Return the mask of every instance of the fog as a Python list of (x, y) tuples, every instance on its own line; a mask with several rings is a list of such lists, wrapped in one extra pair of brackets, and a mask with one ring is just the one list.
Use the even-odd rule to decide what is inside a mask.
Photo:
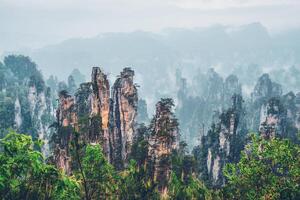
[(210, 26), (215, 24), (230, 25), (239, 25), (257, 22), (262, 23), (271, 33), (299, 27), (300, 9), (300, 5), (298, 0), (192, 0), (152, 0), (150, 1), (140, 0), (53, 0), (49, 1), (39, 0), (0, 0), (0, 53), (21, 50), (33, 49), (60, 42), (67, 39), (81, 37), (92, 37), (105, 32), (129, 32), (138, 30), (158, 32), (165, 28), (172, 27), (189, 28)]
[[(161, 97), (166, 96), (176, 97), (175, 71), (179, 68), (190, 86), (199, 72), (205, 73), (209, 68), (213, 68), (224, 77), (231, 73), (239, 75), (244, 89), (244, 94), (249, 94), (255, 81), (262, 73), (267, 72), (274, 74), (273, 78), (281, 83), (289, 79), (279, 78), (283, 70), (288, 70), (293, 67), (300, 68), (300, 2), (296, 0), (163, 0), (142, 1), (138, 0), (84, 0), (53, 0), (49, 1), (35, 0), (0, 0), (0, 55), (4, 56), (13, 53), (19, 53), (30, 56), (37, 64), (46, 78), (53, 74), (61, 80), (66, 80), (73, 69), (78, 68), (89, 79), (92, 66), (101, 66), (113, 81), (123, 67), (130, 66), (136, 71), (136, 82), (141, 85), (140, 93), (147, 101), (150, 109), (154, 107), (154, 103)], [(249, 69), (253, 66), (257, 66), (259, 73), (252, 76), (250, 81), (245, 69)], [(285, 90), (296, 89), (293, 83), (285, 83)]]

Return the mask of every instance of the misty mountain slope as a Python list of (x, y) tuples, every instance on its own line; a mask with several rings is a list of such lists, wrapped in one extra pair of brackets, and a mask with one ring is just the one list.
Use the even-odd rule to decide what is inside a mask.
[[(212, 67), (224, 77), (233, 74), (239, 75), (241, 83), (245, 83), (246, 91), (254, 85), (254, 81), (262, 74), (266, 72), (270, 73), (274, 79), (285, 86), (285, 90), (297, 89), (294, 82), (290, 83), (288, 79), (281, 79), (282, 72), (279, 73), (277, 70), (285, 69), (284, 74), (290, 74), (290, 69), (293, 65), (298, 69), (300, 62), (300, 51), (298, 46), (300, 35), (298, 30), (283, 33), (271, 36), (263, 25), (259, 23), (255, 23), (236, 27), (224, 26), (218, 25), (206, 28), (184, 29), (185, 28), (165, 29), (160, 33), (140, 32), (142, 31), (127, 33), (107, 33), (91, 38), (74, 38), (55, 45), (49, 46), (32, 51), (30, 55), (39, 65), (46, 76), (52, 74), (58, 76), (59, 79), (66, 79), (72, 69), (77, 68), (89, 77), (89, 68), (93, 66), (100, 66), (111, 75), (108, 79), (113, 80), (115, 75), (124, 67), (128, 66), (135, 68), (137, 82), (141, 87), (141, 94), (145, 97), (151, 108), (159, 98), (168, 96), (175, 97), (176, 91), (176, 81), (174, 75), (174, 69), (179, 67), (185, 77), (195, 77), (199, 70), (205, 72)], [(247, 69), (247, 74), (244, 69)]]
[[(207, 28), (183, 29), (178, 28), (174, 29), (167, 29), (158, 34), (146, 32), (116, 33), (105, 33), (93, 38), (78, 38), (68, 40), (56, 45), (49, 46), (33, 51), (31, 56), (45, 69), (50, 68), (44, 72), (55, 74), (57, 69), (76, 68), (80, 68), (86, 73), (89, 71), (82, 66), (99, 64), (110, 71), (115, 73), (125, 65), (138, 65), (134, 68), (144, 70), (144, 65), (150, 65), (154, 68), (166, 68), (173, 64), (181, 64), (194, 65), (198, 67), (204, 64), (213, 65), (217, 63), (229, 64), (240, 62), (251, 62), (259, 64), (274, 64), (274, 61), (289, 62), (289, 60), (283, 58), (285, 52), (291, 54), (291, 58), (296, 59), (299, 54), (299, 49), (297, 43), (299, 43), (299, 31), (287, 32), (274, 36), (270, 36), (267, 30), (259, 23), (250, 24), (238, 27), (214, 26)], [(283, 54), (274, 60), (273, 54), (281, 50)], [(59, 76), (63, 77), (64, 73), (60, 73)], [(184, 66), (188, 68), (192, 66)]]

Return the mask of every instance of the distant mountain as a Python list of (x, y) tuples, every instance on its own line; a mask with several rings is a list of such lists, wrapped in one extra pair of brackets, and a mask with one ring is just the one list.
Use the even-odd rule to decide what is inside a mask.
[[(127, 33), (105, 33), (92, 38), (74, 38), (55, 45), (48, 46), (31, 52), (30, 55), (39, 65), (43, 72), (47, 75), (53, 74), (57, 76), (61, 79), (66, 79), (72, 69), (77, 68), (81, 71), (88, 77), (90, 67), (95, 66), (100, 66), (106, 71), (114, 75), (118, 73), (122, 68), (127, 66), (132, 67), (136, 70), (137, 81), (141, 86), (141, 92), (148, 102), (154, 102), (163, 96), (174, 96), (176, 90), (175, 86), (174, 69), (179, 68), (186, 77), (193, 76), (199, 70), (206, 71), (213, 66), (223, 76), (233, 73), (237, 74), (245, 67), (250, 68), (254, 64), (267, 71), (284, 68), (292, 66), (299, 66), (300, 62), (300, 30), (296, 30), (274, 35), (270, 35), (264, 26), (259, 23), (254, 23), (238, 27), (224, 26), (218, 25), (206, 28), (197, 28), (193, 29), (175, 28), (166, 29), (159, 33), (144, 32), (140, 31)], [(250, 79), (245, 73), (245, 77), (241, 77), (241, 81)], [(252, 79), (254, 80), (264, 72), (262, 72)], [(111, 80), (115, 77), (109, 77)]]

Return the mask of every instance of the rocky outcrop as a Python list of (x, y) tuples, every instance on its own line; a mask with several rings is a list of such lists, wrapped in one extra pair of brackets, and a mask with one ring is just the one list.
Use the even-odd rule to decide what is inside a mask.
[(219, 122), (212, 125), (206, 136), (202, 137), (201, 144), (194, 149), (193, 153), (198, 163), (200, 178), (206, 182), (209, 185), (213, 187), (218, 187), (224, 184), (224, 178), (222, 173), (222, 169), (227, 162), (234, 162), (238, 161), (240, 152), (242, 150), (244, 138), (247, 132), (244, 128), (245, 123), (244, 114), (244, 109), (242, 106), (243, 101), (241, 95), (235, 95), (232, 99), (232, 106), (226, 111), (221, 113), (219, 117)]
[(277, 97), (282, 95), (282, 88), (280, 84), (273, 82), (272, 81), (269, 76), (268, 74), (263, 74), (258, 80), (258, 81), (255, 86), (253, 93), (251, 94), (252, 100), (252, 102), (258, 102), (262, 101), (266, 99), (270, 99), (272, 97)]
[(56, 116), (57, 120), (56, 124), (57, 130), (57, 134), (53, 135), (52, 141), (55, 146), (53, 147), (54, 151), (54, 162), (58, 168), (63, 170), (67, 174), (71, 174), (71, 164), (70, 147), (70, 143), (74, 136), (74, 132), (78, 130), (78, 118), (75, 105), (75, 99), (65, 91), (61, 91), (59, 94), (59, 105), (57, 109)]
[(298, 125), (297, 113), (299, 112), (297, 105), (297, 100), (296, 96), (293, 92), (289, 92), (281, 97), (276, 97), (269, 99), (265, 105), (263, 105), (263, 111), (261, 115), (262, 121), (263, 121), (260, 126), (260, 132), (263, 137), (268, 138), (276, 137), (285, 138), (289, 138), (295, 142), (298, 140), (297, 135), (299, 130)]
[(249, 120), (248, 126), (251, 130), (255, 131), (259, 131), (259, 128), (262, 123), (264, 123), (265, 119), (266, 110), (267, 106), (267, 102), (272, 98), (279, 98), (282, 94), (282, 90), (281, 85), (280, 85), (276, 83), (272, 82), (268, 74), (263, 74), (258, 80), (258, 81), (255, 86), (253, 93), (251, 95), (251, 100), (248, 112), (246, 113), (249, 113)]
[(137, 89), (133, 82), (134, 71), (129, 68), (125, 68), (113, 86), (113, 95), (110, 99), (110, 88), (106, 73), (105, 75), (99, 67), (93, 67), (91, 82), (82, 83), (76, 91), (73, 97), (65, 90), (60, 92), (59, 97), (59, 106), (57, 110), (57, 122), (58, 132), (54, 138), (55, 148), (55, 162), (59, 168), (63, 169), (69, 173), (73, 170), (69, 168), (72, 164), (70, 158), (70, 151), (69, 147), (76, 134), (78, 135), (77, 140), (85, 144), (101, 144), (104, 153), (109, 161), (118, 169), (122, 169), (127, 162), (129, 153), (131, 152), (131, 147), (135, 131), (136, 118), (137, 112)]
[(241, 85), (237, 76), (233, 75), (229, 75), (225, 80), (224, 84), (223, 93), (223, 99), (224, 103), (223, 108), (226, 109), (230, 108), (231, 107), (232, 99), (233, 95), (242, 95), (242, 90)]
[(104, 152), (110, 162), (111, 156), (110, 158), (109, 129), (109, 123), (110, 101), (110, 89), (109, 82), (107, 78), (107, 75), (103, 73), (100, 69), (101, 68), (94, 67), (92, 73), (92, 81), (93, 91), (92, 106), (91, 117), (95, 117), (99, 116), (101, 120), (101, 129), (103, 132), (101, 139)]
[(150, 132), (148, 154), (148, 166), (151, 170), (151, 177), (154, 182), (157, 182), (157, 188), (159, 192), (163, 195), (167, 194), (168, 189), (167, 187), (170, 177), (170, 173), (172, 168), (171, 163), (170, 156), (173, 150), (177, 149), (179, 144), (179, 132), (178, 123), (172, 111), (172, 107), (174, 106), (172, 99), (161, 99), (156, 105), (156, 113), (150, 124)]
[[(179, 116), (179, 120), (181, 125), (182, 134), (182, 138), (189, 144), (190, 149), (199, 144), (202, 136), (205, 136), (212, 122), (217, 120), (220, 113), (225, 110), (230, 108), (232, 103), (232, 96), (237, 95), (241, 95), (242, 91), (241, 89), (241, 85), (236, 75), (230, 75), (224, 80), (214, 69), (210, 69), (207, 73), (205, 77), (201, 77), (202, 81), (198, 83), (200, 84), (192, 87), (198, 87), (196, 88), (191, 88), (187, 86), (187, 80), (181, 77), (179, 72), (177, 75), (177, 82), (178, 86), (176, 114)], [(198, 93), (194, 93), (194, 91), (199, 91)]]
[(57, 120), (58, 132), (55, 141), (56, 146), (55, 149), (55, 162), (59, 168), (63, 169), (67, 172), (71, 172), (70, 165), (70, 161), (69, 146), (71, 141), (74, 137), (75, 132), (79, 134), (79, 141), (92, 144), (101, 144), (103, 148), (103, 151), (109, 161), (110, 160), (109, 151), (110, 153), (109, 136), (109, 95), (110, 97), (109, 83), (106, 75), (98, 67), (94, 67), (92, 74), (92, 82), (82, 83), (75, 93), (74, 97), (69, 94), (66, 90), (60, 92), (59, 97), (59, 106), (57, 110)]
[(122, 169), (126, 164), (128, 160), (129, 152), (130, 154), (135, 131), (138, 98), (137, 93), (137, 89), (133, 81), (134, 73), (132, 69), (128, 68), (124, 68), (119, 77), (115, 82), (112, 89), (111, 111), (110, 118), (111, 116), (110, 122), (111, 134), (110, 132), (111, 147), (112, 151), (111, 156), (112, 162), (117, 169)]

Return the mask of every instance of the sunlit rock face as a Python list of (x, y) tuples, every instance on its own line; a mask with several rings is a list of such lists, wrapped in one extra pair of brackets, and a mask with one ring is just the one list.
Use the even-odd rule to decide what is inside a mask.
[(243, 101), (241, 95), (234, 95), (232, 99), (232, 104), (230, 108), (220, 114), (218, 123), (213, 123), (212, 127), (208, 132), (206, 136), (202, 137), (201, 144), (194, 149), (193, 153), (198, 163), (200, 178), (206, 182), (209, 186), (214, 187), (219, 187), (223, 185), (225, 180), (222, 173), (222, 169), (227, 162), (234, 162), (238, 161), (240, 152), (242, 150), (244, 138), (247, 132), (245, 128), (245, 116), (244, 109), (242, 105)]
[(172, 166), (171, 165), (170, 155), (173, 150), (178, 148), (179, 136), (179, 132), (178, 123), (172, 111), (173, 103), (172, 99), (161, 99), (156, 105), (156, 113), (150, 124), (150, 131), (151, 131), (149, 139), (148, 159), (147, 163), (149, 168), (150, 168), (152, 180), (157, 182), (158, 186), (158, 190), (163, 196), (168, 191), (167, 185), (170, 178), (170, 174)]
[(55, 146), (54, 147), (54, 161), (57, 167), (65, 172), (65, 173), (70, 174), (71, 172), (71, 164), (70, 147), (70, 143), (74, 136), (74, 132), (78, 129), (78, 118), (75, 105), (75, 99), (65, 91), (61, 91), (59, 94), (59, 102), (58, 107), (56, 112), (57, 124), (57, 134), (53, 141)]
[[(100, 68), (96, 67), (94, 67), (92, 73), (92, 81), (93, 93), (91, 107), (92, 105), (91, 113), (91, 117), (100, 117), (101, 121), (101, 126), (102, 132), (101, 139), (104, 152), (110, 162), (110, 155), (109, 134), (109, 123), (110, 101), (110, 87), (109, 82), (107, 78), (107, 75), (102, 72)], [(94, 122), (94, 126), (96, 125)]]
[(69, 94), (65, 91), (61, 91), (59, 97), (59, 105), (57, 111), (57, 123), (58, 129), (55, 141), (55, 161), (58, 166), (67, 172), (71, 172), (69, 145), (74, 138), (75, 132), (78, 133), (78, 141), (90, 144), (101, 144), (104, 153), (109, 161), (118, 169), (122, 169), (128, 160), (128, 156), (131, 151), (131, 147), (135, 131), (138, 99), (136, 86), (133, 82), (134, 71), (129, 68), (124, 68), (120, 76), (116, 81), (112, 89), (112, 96), (110, 99), (110, 88), (107, 76), (99, 67), (93, 67), (91, 81), (92, 82), (82, 83), (73, 96)]
[(71, 142), (74, 138), (75, 132), (79, 134), (78, 140), (90, 144), (102, 144), (104, 154), (106, 155), (108, 160), (110, 160), (109, 153), (110, 152), (109, 145), (108, 120), (109, 114), (109, 84), (106, 76), (100, 69), (95, 67), (92, 73), (92, 82), (82, 83), (76, 91), (74, 96), (69, 95), (66, 91), (61, 91), (59, 95), (59, 106), (57, 110), (57, 119), (58, 131), (54, 142), (55, 144), (55, 162), (58, 167), (69, 173), (71, 172), (70, 165), (70, 151), (69, 147)]
[(110, 131), (111, 150), (112, 148), (111, 156), (112, 162), (117, 169), (122, 169), (126, 164), (128, 160), (128, 156), (131, 151), (131, 148), (135, 131), (138, 99), (137, 89), (133, 81), (134, 71), (129, 68), (124, 68), (119, 77), (115, 82), (112, 88), (111, 108), (110, 121)]

